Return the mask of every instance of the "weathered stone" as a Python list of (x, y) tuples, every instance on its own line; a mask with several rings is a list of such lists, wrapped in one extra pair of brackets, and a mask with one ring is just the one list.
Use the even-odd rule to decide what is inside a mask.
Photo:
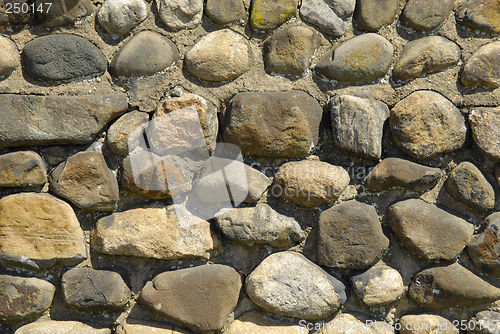
[(306, 160), (295, 162), (288, 162), (282, 165), (276, 173), (273, 186), (271, 190), (272, 195), (281, 197), (296, 204), (306, 207), (313, 207), (330, 203), (336, 200), (348, 185), (350, 181), (349, 175), (345, 169), (341, 167), (332, 165), (326, 162)]
[(28, 278), (5, 275), (0, 275), (0, 320), (19, 320), (29, 318), (40, 315), (48, 309), (52, 302), (55, 291), (55, 287), (50, 283), (37, 278)]
[(328, 34), (337, 37), (342, 36), (348, 27), (349, 21), (353, 14), (355, 9), (356, 1), (354, 0), (338, 0), (334, 1), (316, 0), (303, 0), (300, 9), (300, 14), (304, 21), (308, 22), (318, 27)]
[(453, 103), (438, 93), (431, 91), (418, 91), (413, 93), (396, 104), (391, 111), (390, 124), (391, 130), (396, 144), (407, 154), (419, 160), (425, 160), (433, 158), (441, 154), (454, 151), (462, 147), (465, 143), (467, 130), (465, 125), (465, 121), (459, 110), (455, 107)]
[(467, 334), (494, 334), (500, 332), (500, 313), (491, 311), (480, 311), (475, 316), (470, 319), (467, 330)]
[(446, 188), (449, 194), (458, 201), (470, 207), (479, 211), (487, 211), (492, 210), (495, 206), (495, 193), (493, 188), (476, 166), (469, 162), (462, 162), (451, 171), (446, 183)]
[(409, 0), (406, 5), (401, 17), (403, 24), (409, 27), (417, 30), (430, 31), (437, 28), (447, 20), (451, 13), (455, 0), (445, 0), (437, 2), (430, 0)]
[(224, 115), (225, 128), (223, 135), (225, 142), (237, 145), (244, 154), (273, 157), (298, 157), (308, 155), (318, 142), (319, 126), (322, 116), (323, 110), (316, 100), (306, 93), (301, 91), (290, 91), (286, 92), (267, 92), (263, 93), (251, 92), (239, 93), (231, 101)]
[(20, 25), (27, 24), (30, 20), (31, 16), (31, 12), (23, 13), (22, 10), (18, 13), (14, 13), (13, 9), (9, 10), (9, 13), (7, 13), (7, 4), (19, 3), (22, 9), (22, 4), (29, 4), (29, 0), (21, 0), (17, 1), (7, 0), (0, 0), (0, 29), (4, 29), (9, 27), (13, 25)]
[(374, 264), (380, 256), (382, 252), (389, 246), (389, 240), (384, 234), (376, 211), (373, 206), (352, 200), (334, 206), (320, 214), (318, 225), (317, 255), (318, 263), (330, 267), (335, 267), (351, 269), (364, 269)]
[(42, 152), (44, 161), (50, 166), (56, 166), (68, 159), (71, 156), (83, 150), (85, 148), (81, 146), (65, 146), (58, 145), (45, 147), (40, 151)]
[(23, 326), (16, 330), (14, 334), (111, 334), (111, 329), (105, 328), (101, 329), (97, 329), (80, 322), (74, 321), (59, 321), (45, 320), (31, 323)]
[(66, 81), (81, 80), (95, 77), (103, 75), (106, 71), (107, 67), (107, 59), (96, 46), (86, 39), (79, 36), (66, 34), (54, 34), (40, 37), (39, 37), (27, 43), (23, 50), (22, 57), (25, 73), (34, 80), (41, 81)]
[(206, 15), (216, 23), (220, 25), (224, 25), (237, 22), (241, 22), (246, 19), (247, 15), (243, 0), (207, 0), (205, 11)]
[(74, 265), (86, 259), (87, 255), (84, 235), (74, 211), (69, 204), (48, 194), (22, 193), (3, 197), (0, 201), (0, 262), (17, 266), (27, 266), (32, 268), (49, 267), (58, 263), (64, 265)]
[(297, 14), (298, 0), (274, 0), (270, 1), (260, 0), (253, 0), (250, 15), (250, 25), (253, 30), (258, 31), (266, 31), (281, 25)]
[(11, 73), (20, 66), (20, 57), (18, 49), (16, 44), (10, 39), (6, 37), (0, 36), (0, 52), (2, 53), (2, 57), (0, 60), (0, 77), (9, 75)]
[(184, 0), (180, 1), (176, 0), (155, 0), (158, 12), (161, 19), (168, 28), (173, 30), (190, 29), (194, 28), (200, 24), (202, 19), (204, 0)]
[(456, 326), (447, 319), (437, 315), (429, 314), (420, 314), (418, 315), (403, 315), (400, 319), (401, 328), (399, 332), (401, 334), (457, 334), (460, 332), (456, 329), (459, 326)]
[(474, 144), (485, 154), (491, 159), (496, 161), (500, 161), (500, 130), (500, 107), (493, 108), (489, 107), (477, 107), (471, 109), (469, 113), (469, 123), (471, 127)]
[(165, 70), (178, 61), (180, 56), (176, 45), (163, 35), (153, 31), (146, 30), (139, 33), (130, 38), (119, 50), (112, 59), (110, 66), (110, 72), (117, 77), (135, 77), (150, 76), (158, 72)]
[(213, 264), (161, 273), (146, 284), (139, 297), (139, 301), (155, 310), (161, 314), (192, 329), (199, 331), (220, 331), (230, 315), (234, 310), (238, 301), (242, 284), (240, 275), (231, 267), (217, 264)]
[(119, 308), (125, 306), (130, 298), (131, 292), (120, 275), (112, 271), (100, 270), (96, 270), (89, 268), (76, 268), (65, 272), (62, 277), (62, 288), (65, 302), (70, 305), (80, 308), (91, 308), (108, 309)]
[(465, 247), (471, 238), (474, 232), (474, 225), (461, 218), (450, 213), (432, 204), (429, 204), (419, 199), (409, 199), (394, 204), (388, 207), (387, 215), (392, 229), (396, 235), (406, 247), (416, 254), (428, 260), (434, 260), (439, 259), (450, 260), (457, 256)]
[(422, 271), (415, 275), (409, 288), (409, 296), (417, 302), (420, 306), (434, 309), (457, 307), (464, 307), (473, 306), (488, 302), (491, 302), (500, 298), (500, 289), (491, 285), (462, 266), (457, 262), (452, 263), (454, 264), (431, 268)]
[(319, 35), (311, 29), (301, 26), (291, 26), (278, 31), (265, 41), (264, 46), (264, 59), (266, 70), (271, 73), (285, 74), (299, 76), (303, 74), (309, 67), (311, 62), (311, 58), (314, 54), (316, 50), (321, 44), (321, 39)]
[(201, 79), (209, 81), (225, 81), (232, 80), (240, 76), (249, 70), (253, 61), (251, 47), (247, 40), (239, 34), (228, 29), (213, 32), (201, 38), (188, 52), (185, 58), (186, 67), (189, 73)]
[(358, 0), (357, 3), (354, 15), (356, 22), (362, 29), (369, 31), (376, 32), (385, 26), (389, 26), (395, 20), (399, 7), (399, 1), (395, 0)]
[(331, 276), (318, 266), (299, 253), (288, 251), (271, 254), (247, 277), (245, 285), (247, 294), (254, 303), (267, 310), (281, 315), (303, 319), (320, 319), (335, 313), (346, 300), (345, 286), (335, 278)]
[(39, 187), (44, 185), (47, 181), (47, 171), (44, 163), (41, 157), (37, 153), (30, 151), (19, 151), (0, 155), (0, 187)]
[(333, 97), (330, 102), (330, 106), (332, 126), (332, 133), (335, 144), (340, 147), (360, 154), (366, 157), (380, 159), (382, 151), (382, 142), (384, 122), (389, 118), (390, 112), (386, 104), (378, 100), (364, 99), (347, 95)]
[(354, 275), (350, 279), (354, 290), (357, 296), (362, 303), (368, 307), (374, 307), (394, 302), (402, 296), (406, 291), (402, 278), (398, 271), (388, 266), (383, 265), (381, 266), (375, 266), (362, 273)]
[(357, 314), (355, 315), (347, 313), (341, 313), (331, 320), (330, 322), (321, 324), (322, 329), (314, 333), (316, 334), (350, 334), (354, 333), (359, 334), (394, 334), (395, 332), (391, 325), (383, 321), (379, 321), (363, 315)]
[(382, 36), (371, 33), (357, 36), (344, 42), (334, 49), (328, 52), (316, 65), (315, 69), (319, 73), (330, 79), (346, 82), (370, 82), (384, 76), (389, 70), (392, 60), (394, 48), (390, 42)]
[(95, 10), (91, 0), (54, 0), (49, 10), (49, 4), (44, 0), (34, 0), (35, 8), (44, 10), (36, 11), (35, 16), (38, 23), (47, 28), (52, 28), (70, 25), (74, 25), (77, 20), (93, 14)]
[(500, 42), (492, 42), (481, 47), (467, 60), (460, 78), (461, 82), (464, 86), (474, 87), (475, 86), (484, 86), (490, 88), (496, 88), (500, 86)]
[(486, 218), (483, 223), (485, 226), (485, 230), (481, 233), (473, 236), (467, 247), (467, 251), (470, 257), (478, 268), (490, 275), (500, 277), (500, 246), (499, 242), (500, 220), (500, 213), (493, 213)]
[(461, 55), (460, 49), (458, 45), (444, 37), (438, 36), (430, 36), (408, 42), (404, 47), (402, 52), (393, 70), (393, 79), (397, 82), (401, 82), (413, 79), (421, 76), (427, 74), (441, 71), (449, 67), (456, 65), (460, 59)]
[(305, 327), (294, 325), (289, 322), (276, 320), (266, 317), (257, 311), (251, 311), (246, 313), (234, 321), (227, 329), (224, 333), (227, 334), (300, 334), (308, 334), (309, 332)]
[(97, 13), (97, 19), (100, 26), (104, 28), (108, 33), (116, 35), (123, 35), (127, 33), (140, 23), (145, 20), (148, 14), (148, 6), (144, 0), (106, 0)]
[(149, 115), (146, 113), (137, 111), (133, 111), (123, 115), (108, 128), (106, 139), (108, 144), (112, 152), (117, 155), (126, 155), (129, 151), (129, 142), (138, 144), (138, 138), (143, 131), (137, 131), (138, 128), (143, 128), (149, 120)]
[(489, 33), (500, 33), (500, 7), (498, 1), (494, 0), (472, 0), (464, 3), (464, 5), (457, 10), (457, 20), (460, 24)]
[(76, 96), (40, 96), (32, 95), (0, 94), (0, 104), (2, 108), (0, 112), (0, 140), (3, 147), (60, 144), (86, 144), (92, 142), (94, 138), (107, 123), (124, 113), (128, 109), (127, 94)]
[(98, 220), (92, 234), (92, 244), (95, 250), (108, 255), (123, 255), (168, 260), (193, 257), (210, 258), (210, 252), (219, 247), (217, 238), (213, 237), (210, 228), (210, 223), (190, 214), (185, 208), (178, 205), (172, 205), (161, 209), (151, 208), (140, 208), (116, 213)]
[(397, 158), (386, 158), (379, 163), (367, 176), (362, 183), (366, 190), (373, 192), (381, 191), (393, 187), (403, 187), (416, 192), (432, 189), (439, 182), (441, 175), (441, 170), (438, 168), (427, 167), (410, 161)]
[(114, 334), (192, 334), (186, 330), (170, 324), (164, 323), (140, 320), (128, 318), (118, 326)]
[(50, 188), (55, 194), (68, 200), (80, 208), (92, 211), (113, 211), (116, 207), (119, 196), (119, 189), (117, 180), (115, 174), (109, 169), (103, 156), (100, 152), (80, 152), (71, 157), (65, 162), (56, 167), (51, 173)]

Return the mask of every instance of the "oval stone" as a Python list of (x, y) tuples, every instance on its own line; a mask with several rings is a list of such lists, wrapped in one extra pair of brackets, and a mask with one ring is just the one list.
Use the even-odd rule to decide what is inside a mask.
[(364, 30), (376, 32), (383, 27), (391, 24), (395, 20), (399, 7), (399, 0), (358, 0), (354, 16), (357, 24)]
[(417, 30), (430, 31), (436, 29), (446, 21), (450, 15), (455, 0), (444, 0), (440, 1), (430, 0), (409, 0), (401, 16), (401, 20), (404, 25)]
[(298, 0), (274, 0), (270, 1), (264, 0), (253, 0), (252, 5), (250, 19), (250, 25), (253, 30), (258, 31), (265, 31), (280, 26), (292, 17), (296, 15), (298, 4)]
[(18, 49), (15, 43), (10, 39), (6, 37), (0, 36), (0, 48), (2, 55), (0, 59), (0, 77), (9, 75), (11, 73), (20, 66), (20, 58)]
[(471, 28), (480, 30), (489, 33), (500, 33), (500, 6), (498, 0), (471, 0), (466, 2), (463, 6), (458, 9), (457, 14), (457, 21), (461, 24)]
[(156, 0), (157, 10), (162, 21), (170, 29), (176, 30), (185, 29), (190, 29), (194, 28), (200, 24), (202, 19), (204, 0), (183, 0), (179, 1), (167, 0)]
[(97, 18), (100, 25), (110, 34), (121, 35), (125, 34), (137, 25), (146, 19), (148, 12), (148, 6), (144, 0), (106, 0), (97, 13)]
[(469, 59), (466, 63), (460, 79), (462, 84), (469, 87), (478, 86), (484, 86), (490, 88), (496, 88), (500, 86), (500, 42), (493, 42), (479, 48)]

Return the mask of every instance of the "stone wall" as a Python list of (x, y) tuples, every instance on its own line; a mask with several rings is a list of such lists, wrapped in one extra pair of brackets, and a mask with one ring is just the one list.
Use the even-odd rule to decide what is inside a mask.
[(0, 321), (0, 333), (259, 333), (499, 333), (500, 309), (499, 203), (500, 161), (500, 7), (497, 0), (334, 0), (153, 0), (41, 0), (0, 0)]

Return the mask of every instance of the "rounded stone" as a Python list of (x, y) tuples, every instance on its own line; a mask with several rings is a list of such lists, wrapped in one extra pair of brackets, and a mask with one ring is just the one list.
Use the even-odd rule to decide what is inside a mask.
[(161, 19), (168, 28), (173, 30), (188, 29), (194, 28), (200, 24), (202, 19), (204, 2), (203, 0), (155, 0), (158, 12)]
[(404, 25), (417, 30), (430, 31), (437, 28), (447, 20), (451, 13), (455, 0), (444, 0), (440, 1), (428, 0), (409, 0), (406, 5), (401, 16), (401, 20)]
[(333, 36), (338, 37), (342, 36), (345, 32), (348, 26), (355, 9), (356, 0), (337, 0), (333, 1), (327, 0), (303, 0), (300, 7), (300, 14), (303, 20), (316, 26), (326, 33)]
[(210, 33), (197, 42), (187, 53), (185, 59), (187, 69), (189, 73), (201, 79), (209, 81), (225, 81), (235, 79), (249, 70), (252, 63), (252, 54), (250, 44), (243, 36), (228, 29), (224, 29)]
[(258, 31), (265, 31), (277, 27), (281, 25), (297, 14), (298, 0), (273, 0), (269, 1), (265, 0), (253, 0), (250, 17), (250, 25), (253, 30)]
[(106, 0), (97, 13), (97, 19), (99, 23), (109, 34), (120, 35), (125, 34), (146, 19), (148, 12), (148, 6), (144, 0)]
[(491, 107), (478, 107), (470, 109), (469, 118), (469, 123), (471, 127), (474, 144), (489, 158), (495, 161), (500, 161), (500, 107), (493, 108)]
[(471, 28), (480, 30), (489, 33), (500, 33), (500, 6), (498, 0), (469, 0), (457, 10), (457, 21), (461, 24)]
[(467, 247), (467, 252), (474, 263), (480, 270), (492, 276), (500, 277), (500, 212), (495, 212), (487, 217), (481, 224), (485, 227), (484, 231), (472, 237)]
[(461, 82), (464, 86), (474, 87), (475, 86), (484, 86), (490, 88), (496, 88), (500, 86), (500, 42), (492, 42), (481, 47), (467, 60), (460, 78)]
[(149, 120), (149, 115), (146, 113), (138, 111), (133, 111), (123, 115), (109, 127), (106, 138), (109, 146), (112, 152), (117, 155), (125, 155), (131, 151), (135, 145), (138, 145), (139, 137), (143, 130), (137, 132), (137, 129), (143, 129), (146, 124)]
[(14, 41), (6, 37), (0, 36), (0, 53), (3, 55), (0, 59), (0, 77), (9, 75), (11, 73), (20, 66), (20, 58), (19, 51)]
[(375, 32), (381, 29), (382, 27), (390, 25), (395, 20), (399, 7), (399, 0), (358, 0), (354, 16), (357, 24), (364, 30)]
[(37, 153), (30, 151), (20, 151), (18, 152), (13, 152), (0, 155), (0, 187), (13, 187), (17, 188), (26, 187), (42, 187), (47, 181), (47, 171), (43, 160)]
[(236, 22), (241, 22), (245, 20), (247, 16), (247, 14), (243, 0), (207, 0), (205, 11), (205, 13), (211, 20), (220, 25), (225, 25)]

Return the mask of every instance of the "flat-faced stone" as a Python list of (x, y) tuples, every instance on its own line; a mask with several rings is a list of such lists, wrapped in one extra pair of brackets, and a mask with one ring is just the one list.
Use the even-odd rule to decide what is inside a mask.
[(185, 58), (186, 67), (189, 73), (201, 79), (208, 81), (226, 81), (234, 79), (240, 76), (249, 70), (252, 63), (252, 53), (250, 45), (246, 39), (241, 35), (228, 29), (213, 32), (201, 38), (188, 52)]
[(462, 147), (465, 143), (467, 131), (464, 118), (454, 104), (440, 94), (432, 91), (418, 91), (413, 93), (396, 104), (391, 111), (390, 122), (390, 127), (396, 144), (407, 154), (419, 160), (425, 160), (433, 158), (441, 154), (454, 151)]
[(493, 286), (463, 267), (457, 261), (452, 264), (423, 270), (414, 276), (408, 292), (409, 296), (421, 306), (434, 309), (457, 307), (468, 307), (494, 301), (500, 298), (500, 289)]
[(417, 30), (430, 31), (437, 28), (447, 20), (451, 13), (455, 0), (445, 0), (437, 2), (430, 0), (408, 0), (401, 16), (401, 20), (404, 25)]
[(253, 0), (250, 13), (250, 25), (253, 30), (258, 31), (266, 31), (281, 25), (297, 14), (298, 2), (297, 0), (274, 0), (270, 1), (262, 0)]
[(485, 227), (484, 231), (472, 237), (467, 247), (467, 252), (478, 268), (490, 275), (500, 277), (500, 243), (499, 239), (500, 225), (500, 213), (493, 213), (486, 218), (483, 223)]
[(165, 70), (178, 61), (180, 56), (176, 45), (167, 38), (159, 33), (147, 30), (134, 35), (122, 46), (112, 59), (110, 66), (110, 72), (117, 77), (135, 77), (150, 76), (158, 72)]
[(489, 33), (500, 33), (500, 4), (495, 0), (472, 0), (464, 3), (464, 5), (457, 10), (457, 20), (460, 24)]
[(110, 121), (124, 113), (128, 107), (127, 94), (76, 96), (40, 96), (30, 95), (0, 94), (0, 104), (2, 108), (0, 112), (0, 139), (3, 147), (60, 144), (86, 144), (92, 142), (101, 129)]
[(416, 192), (432, 189), (439, 182), (441, 175), (441, 170), (438, 168), (429, 167), (406, 160), (397, 158), (386, 158), (379, 163), (367, 176), (362, 183), (366, 190), (373, 192), (381, 191), (393, 187), (403, 187)]
[(220, 331), (230, 315), (234, 310), (238, 301), (242, 284), (240, 276), (237, 271), (227, 265), (213, 264), (161, 273), (145, 285), (142, 290), (139, 299), (141, 303), (155, 310), (161, 314), (192, 329), (199, 331)]
[(231, 101), (224, 115), (225, 128), (223, 133), (224, 141), (239, 146), (243, 154), (273, 157), (297, 157), (304, 156), (311, 152), (318, 142), (319, 126), (322, 116), (323, 110), (317, 101), (305, 92), (299, 91), (289, 91), (287, 92), (246, 92), (237, 94)]
[(299, 253), (288, 251), (271, 254), (247, 277), (245, 285), (246, 293), (254, 303), (267, 310), (281, 315), (303, 319), (321, 319), (335, 313), (346, 300), (345, 286), (338, 280), (327, 273), (318, 266)]
[(146, 19), (149, 12), (148, 6), (144, 0), (106, 0), (97, 13), (97, 18), (99, 25), (105, 29), (108, 33), (116, 35), (123, 35), (127, 33), (137, 25)]
[(247, 16), (247, 12), (243, 0), (207, 0), (205, 10), (205, 14), (216, 23), (220, 25), (224, 25), (237, 22), (241, 22), (245, 20)]
[(313, 334), (349, 334), (353, 333), (360, 334), (394, 334), (395, 332), (393, 326), (383, 321), (377, 320), (361, 314), (357, 314), (341, 313), (327, 323), (322, 323), (319, 330)]
[(6, 37), (0, 36), (0, 52), (2, 53), (2, 57), (0, 60), (0, 77), (8, 75), (16, 69), (21, 65), (20, 61), (20, 57), (18, 49), (15, 43), (10, 39)]
[(0, 187), (39, 187), (44, 185), (47, 180), (47, 171), (44, 163), (41, 157), (37, 153), (30, 151), (19, 151), (0, 155)]
[(474, 87), (475, 86), (484, 86), (490, 88), (496, 88), (500, 86), (500, 42), (492, 42), (481, 47), (467, 60), (460, 78), (461, 82), (464, 86)]
[(322, 212), (319, 217), (318, 226), (317, 255), (318, 263), (325, 266), (352, 269), (364, 269), (374, 264), (381, 255), (381, 254), (389, 245), (389, 240), (384, 234), (376, 211), (373, 206), (353, 200), (333, 206), (329, 209)]
[(441, 71), (449, 67), (456, 65), (460, 59), (461, 55), (461, 51), (457, 44), (444, 37), (438, 36), (429, 36), (408, 42), (404, 47), (402, 52), (393, 70), (393, 79), (397, 82), (401, 82), (413, 79), (421, 76), (427, 74)]
[(475, 108), (471, 108), (469, 115), (469, 122), (472, 132), (474, 143), (479, 149), (491, 159), (496, 161), (500, 161), (500, 107), (477, 107)]
[(294, 325), (289, 322), (276, 320), (270, 318), (257, 311), (249, 311), (234, 321), (227, 329), (224, 333), (227, 334), (256, 334), (254, 333), (263, 334), (308, 334), (309, 332), (305, 327)]
[(354, 16), (357, 24), (364, 30), (375, 32), (385, 26), (389, 26), (395, 20), (399, 7), (399, 1), (395, 0), (358, 0)]
[(114, 334), (192, 334), (184, 329), (178, 327), (171, 324), (149, 321), (128, 318), (118, 326)]
[(500, 313), (492, 311), (488, 311), (484, 311), (478, 312), (475, 316), (471, 318), (468, 324), (467, 333), (470, 334), (494, 334), (500, 332)]
[(133, 111), (123, 115), (108, 128), (106, 139), (108, 144), (112, 152), (117, 155), (125, 155), (130, 152), (128, 142), (138, 142), (139, 138), (138, 138), (142, 131), (135, 131), (139, 128), (143, 128), (145, 124), (149, 121), (149, 115), (146, 113), (137, 111)]
[(74, 211), (69, 204), (48, 194), (22, 193), (3, 197), (0, 201), (0, 262), (20, 266), (28, 266), (34, 268), (53, 266), (57, 263), (64, 265), (74, 265), (86, 259), (87, 253), (84, 235)]
[(156, 2), (157, 10), (162, 21), (168, 28), (173, 30), (190, 29), (194, 28), (200, 24), (202, 20), (204, 1), (202, 0), (183, 0), (179, 1), (175, 0), (155, 0)]
[(390, 112), (386, 104), (377, 100), (365, 99), (347, 95), (343, 95), (331, 98), (330, 105), (333, 140), (337, 146), (370, 158), (380, 159), (382, 151), (382, 142), (384, 122), (389, 118)]
[(49, 8), (48, 3), (44, 0), (35, 0), (34, 3), (36, 9), (44, 9), (42, 10), (37, 10), (35, 14), (36, 22), (46, 28), (52, 28), (70, 25), (74, 25), (77, 20), (93, 14), (95, 10), (91, 0), (54, 0)]
[(370, 33), (357, 36), (344, 42), (334, 49), (326, 53), (324, 57), (316, 64), (315, 70), (329, 79), (346, 82), (370, 82), (384, 76), (389, 70), (392, 60), (394, 48), (388, 40), (377, 34)]
[(300, 14), (303, 20), (312, 24), (318, 27), (323, 31), (332, 36), (339, 37), (344, 34), (349, 24), (349, 22), (354, 12), (356, 1), (354, 0), (338, 0), (334, 1), (322, 0), (303, 0), (300, 9)]
[(272, 195), (281, 197), (296, 204), (306, 207), (313, 207), (330, 203), (336, 200), (348, 185), (350, 181), (349, 175), (345, 169), (341, 167), (332, 165), (326, 162), (307, 160), (296, 162), (288, 162), (282, 165), (276, 173), (271, 191)]
[(19, 3), (22, 10), (23, 3), (29, 4), (29, 0), (21, 0), (14, 2), (11, 0), (0, 0), (0, 29), (4, 29), (14, 25), (20, 25), (27, 24), (30, 20), (31, 16), (31, 12), (23, 13), (21, 9), (20, 13), (14, 13), (13, 7), (7, 13), (7, 4)]
[(451, 322), (447, 319), (437, 315), (429, 314), (419, 314), (417, 315), (405, 315), (400, 318), (401, 329), (398, 333), (403, 334), (458, 334), (459, 332), (456, 326)]
[(111, 329), (106, 328), (98, 329), (77, 321), (59, 321), (45, 320), (31, 323), (23, 326), (16, 330), (14, 334), (111, 334)]
[(52, 302), (55, 291), (55, 287), (50, 283), (37, 278), (28, 278), (5, 275), (0, 275), (0, 320), (19, 320), (40, 315), (48, 309)]

